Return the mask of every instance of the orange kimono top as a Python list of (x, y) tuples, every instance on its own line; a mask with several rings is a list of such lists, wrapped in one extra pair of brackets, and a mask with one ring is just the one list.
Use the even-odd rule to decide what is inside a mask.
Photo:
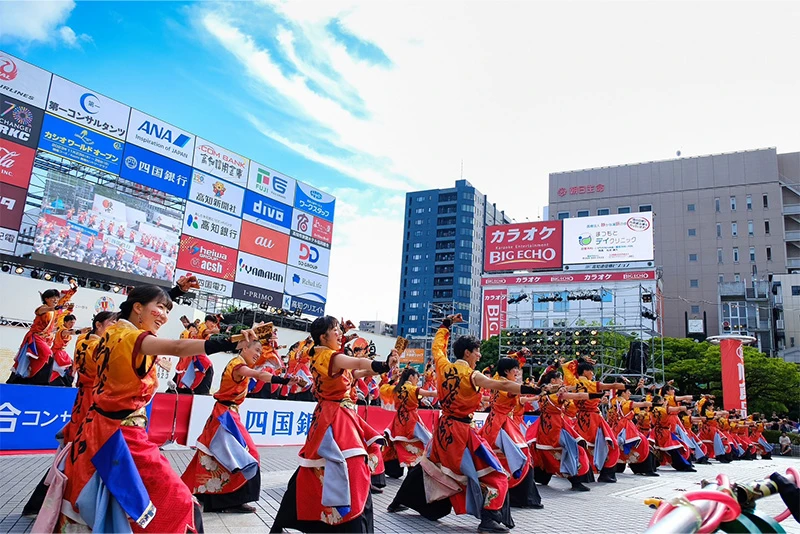
[(30, 334), (39, 336), (43, 338), (48, 342), (52, 344), (54, 340), (54, 336), (56, 312), (52, 311), (49, 311), (35, 316), (30, 328)]
[[(578, 377), (576, 383), (576, 392), (581, 393), (598, 394), (598, 389), (597, 382), (590, 380), (585, 377)], [(576, 400), (575, 402), (579, 411), (599, 413), (599, 409), (600, 399), (589, 399), (587, 400)]]
[(94, 334), (87, 334), (78, 335), (76, 342), (74, 357), (74, 364), (78, 372), (78, 384), (82, 387), (92, 388), (97, 374), (97, 360), (95, 352), (101, 338)]
[(214, 394), (214, 398), (218, 401), (225, 403), (232, 403), (238, 407), (245, 399), (248, 392), (248, 388), (251, 377), (242, 377), (237, 381), (234, 375), (235, 370), (248, 366), (245, 361), (241, 356), (237, 356), (230, 360), (226, 366), (221, 378), (219, 390)]
[(389, 387), (391, 391), (392, 399), (397, 413), (390, 427), (393, 437), (404, 436), (410, 438), (414, 436), (414, 427), (419, 420), (418, 409), (421, 396), (419, 394), (420, 388), (407, 382), (397, 392), (393, 386), (386, 385), (381, 388)]
[(576, 385), (578, 380), (577, 373), (578, 361), (574, 360), (567, 363), (563, 364), (561, 368), (565, 386), (572, 386)]
[(442, 327), (437, 331), (433, 343), (432, 352), (436, 366), (437, 386), (438, 396), (443, 416), (448, 416), (458, 418), (469, 418), (481, 406), (481, 390), (475, 386), (472, 380), (473, 369), (465, 361), (460, 360), (453, 363), (449, 362), (447, 355), (447, 349), (450, 333), (447, 328)]

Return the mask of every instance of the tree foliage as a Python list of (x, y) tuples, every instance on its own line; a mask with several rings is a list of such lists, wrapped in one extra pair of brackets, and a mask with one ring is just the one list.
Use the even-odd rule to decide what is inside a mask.
[(495, 335), (481, 342), (481, 357), (476, 367), (478, 370), (482, 370), (491, 365), (494, 369), (499, 358), (499, 337)]

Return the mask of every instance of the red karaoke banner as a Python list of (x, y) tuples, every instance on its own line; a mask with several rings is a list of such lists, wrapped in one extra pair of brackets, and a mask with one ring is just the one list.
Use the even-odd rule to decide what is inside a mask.
[(553, 274), (514, 276), (483, 277), (481, 281), (481, 286), (497, 286), (538, 284), (561, 283), (575, 283), (592, 282), (656, 280), (655, 271), (636, 271), (634, 272), (596, 272), (561, 274)]
[(482, 332), (482, 339), (486, 340), (495, 335), (499, 335), (501, 329), (506, 328), (507, 314), (507, 289), (485, 289), (483, 297)]
[(237, 251), (231, 248), (212, 243), (185, 234), (181, 237), (177, 261), (177, 268), (233, 282), (235, 274), (237, 255)]
[(521, 270), (556, 270), (562, 267), (562, 220), (551, 221), (530, 222), (506, 225), (492, 226), (486, 228), (485, 240), (484, 271), (491, 272)]
[(743, 357), (743, 346), (741, 341), (734, 339), (722, 339), (720, 343), (721, 359), (721, 369), (724, 409), (729, 410), (733, 409), (740, 410), (746, 415), (747, 411), (747, 401), (745, 377), (745, 369)]

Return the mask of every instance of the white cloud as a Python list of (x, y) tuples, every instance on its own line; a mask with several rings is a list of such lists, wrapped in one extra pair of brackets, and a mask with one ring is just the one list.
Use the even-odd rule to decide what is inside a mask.
[(0, 26), (0, 41), (7, 42), (14, 42), (25, 45), (37, 42), (47, 43), (60, 42), (70, 47), (78, 47), (82, 41), (91, 41), (90, 36), (83, 34), (77, 35), (71, 27), (64, 25), (70, 16), (75, 4), (74, 0), (54, 0), (50, 1), (0, 1), (0, 20), (4, 21)]
[[(249, 15), (264, 9), (248, 3), (200, 6), (200, 24), (222, 48), (234, 56), (258, 90), (253, 92), (295, 120), (267, 127), (254, 111), (246, 118), (265, 135), (305, 157), (373, 187), (410, 190), (452, 186), (464, 161), (463, 176), (512, 217), (536, 219), (546, 204), (548, 176), (551, 172), (669, 158), (680, 148), (685, 156), (772, 146), (784, 152), (800, 150), (800, 108), (796, 104), (800, 81), (791, 50), (800, 50), (800, 5), (793, 3), (726, 4), (722, 24), (718, 3), (660, 2), (557, 2), (263, 1), (283, 19), (262, 28)], [(335, 232), (368, 232), (371, 241), (387, 251), (364, 271), (385, 272), (388, 280), (399, 280), (402, 209), (385, 215), (399, 218), (389, 222), (373, 212), (369, 197), (352, 197), (353, 212), (338, 210)], [(328, 30), (333, 21), (346, 32), (381, 49), (391, 64), (375, 63), (356, 56)], [(397, 283), (382, 285), (369, 278), (380, 301), (397, 302)], [(332, 254), (353, 263), (360, 248), (343, 242)], [(331, 272), (332, 292), (347, 277), (341, 266)]]

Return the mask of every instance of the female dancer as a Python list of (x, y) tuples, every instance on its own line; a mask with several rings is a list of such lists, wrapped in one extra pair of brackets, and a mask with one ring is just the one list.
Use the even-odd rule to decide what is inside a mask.
[(471, 425), (473, 414), (481, 403), (481, 389), (528, 395), (538, 393), (533, 388), (509, 381), (493, 380), (474, 369), (481, 356), (479, 340), (471, 336), (462, 336), (454, 344), (453, 349), (457, 360), (453, 363), (449, 362), (447, 348), (451, 324), (463, 320), (459, 314), (444, 320), (435, 337), (432, 350), (437, 372), (437, 390), (442, 412), (434, 437), (421, 464), (410, 470), (389, 508), (388, 512), (397, 512), (410, 507), (428, 519), (436, 520), (450, 513), (453, 508), (457, 514), (469, 513), (481, 519), (479, 530), (489, 532), (505, 532), (514, 525), (507, 499), (508, 477), (489, 444), (481, 438)]
[(575, 430), (572, 421), (565, 416), (562, 405), (573, 400), (587, 398), (587, 394), (567, 392), (563, 387), (563, 380), (560, 370), (550, 370), (539, 379), (544, 388), (548, 386), (558, 387), (559, 391), (540, 396), (540, 417), (527, 429), (526, 436), (529, 447), (533, 446), (534, 479), (540, 484), (547, 485), (553, 475), (564, 476), (570, 481), (572, 491), (590, 491), (581, 481), (590, 469), (590, 463), (585, 448), (577, 444), (585, 441)]
[[(92, 405), (79, 427), (66, 460), (65, 473), (67, 477), (62, 512), (62, 528), (70, 522), (84, 523), (96, 531), (123, 531), (131, 528), (147, 532), (177, 532), (196, 531), (202, 528), (202, 516), (189, 490), (160, 453), (157, 445), (149, 441), (145, 429), (147, 423), (146, 406), (152, 399), (158, 384), (156, 373), (157, 354), (188, 358), (200, 353), (215, 353), (235, 349), (235, 344), (226, 340), (180, 340), (158, 339), (155, 334), (167, 321), (172, 305), (170, 294), (158, 286), (142, 286), (132, 290), (121, 307), (118, 322), (107, 329), (96, 350), (99, 364)], [(178, 280), (177, 292), (198, 286), (196, 279), (189, 277)], [(257, 337), (251, 329), (242, 332), (248, 340)]]
[(411, 468), (419, 463), (426, 447), (431, 438), (431, 433), (419, 417), (418, 410), (421, 398), (437, 396), (436, 391), (427, 391), (419, 387), (419, 372), (411, 366), (404, 368), (395, 386), (383, 389), (392, 396), (390, 402), (394, 407), (396, 414), (391, 424), (384, 432), (387, 442), (386, 446), (382, 450), (386, 475), (392, 478), (399, 478), (403, 476), (406, 467)]
[(699, 436), (705, 445), (708, 458), (717, 460), (722, 463), (729, 463), (732, 461), (731, 450), (731, 445), (728, 441), (728, 438), (720, 431), (718, 419), (728, 414), (728, 412), (714, 410), (714, 397), (705, 395), (697, 401), (696, 406), (700, 416), (704, 421), (700, 429)]
[[(261, 352), (253, 368), (258, 371), (264, 371), (272, 375), (278, 375), (282, 374), (284, 367), (283, 361), (277, 351), (280, 347), (278, 344), (277, 329), (274, 329), (270, 340), (262, 344)], [(263, 398), (278, 398), (281, 387), (276, 380), (272, 386), (260, 380), (250, 381), (248, 397)]]
[(616, 467), (620, 451), (616, 436), (600, 413), (599, 407), (600, 399), (605, 395), (600, 391), (619, 389), (625, 389), (625, 385), (621, 383), (607, 384), (594, 381), (594, 365), (587, 361), (581, 361), (577, 367), (576, 393), (586, 393), (586, 398), (577, 401), (576, 430), (586, 441), (589, 453), (593, 460), (595, 468), (600, 472), (598, 482), (616, 483)]
[[(491, 400), (491, 410), (479, 434), (490, 444), (507, 473), (511, 475), (509, 479), (509, 491), (510, 505), (514, 507), (539, 509), (544, 508), (534, 480), (530, 450), (518, 422), (514, 421), (512, 413), (517, 407), (522, 405), (520, 396), (503, 391), (494, 391)], [(516, 358), (505, 357), (498, 359), (494, 381), (511, 381), (517, 383), (521, 381), (520, 361)]]
[(53, 357), (53, 364), (50, 379), (50, 385), (57, 386), (72, 387), (74, 381), (73, 366), (73, 361), (65, 349), (74, 334), (87, 334), (91, 329), (73, 330), (76, 320), (75, 315), (70, 314), (66, 314), (63, 319), (63, 324), (57, 331), (52, 345)]
[(316, 319), (309, 328), (315, 345), (310, 351), (315, 394), (318, 400), (305, 444), (299, 453), (299, 467), (290, 480), (270, 532), (281, 532), (284, 527), (309, 532), (374, 532), (370, 484), (370, 468), (368, 464), (368, 446), (383, 438), (357, 414), (351, 395), (352, 384), (357, 377), (386, 373), (397, 363), (396, 350), (386, 362), (346, 356), (342, 351), (342, 330), (338, 321), (330, 315)]
[[(213, 364), (210, 358), (205, 354), (198, 354), (188, 358), (181, 359), (176, 366), (176, 376), (175, 380), (179, 394), (209, 395), (214, 373)], [(214, 334), (218, 334), (220, 331), (218, 318), (213, 315), (207, 315), (204, 321), (196, 331), (189, 325), (189, 338), (207, 340)]]
[(284, 384), (293, 385), (298, 382), (298, 378), (288, 379), (253, 369), (261, 355), (262, 343), (258, 340), (244, 342), (239, 354), (228, 363), (223, 373), (219, 390), (214, 396), (217, 401), (197, 441), (196, 452), (181, 478), (202, 504), (204, 512), (229, 512), (252, 513), (257, 509), (245, 503), (258, 501), (260, 490), (260, 471), (258, 451), (239, 416), (239, 407), (245, 399), (251, 379), (261, 381), (267, 384)]
[(52, 344), (54, 340), (54, 329), (56, 324), (57, 312), (64, 308), (58, 305), (60, 292), (56, 289), (48, 289), (41, 294), (42, 305), (35, 310), (35, 318), (24, 338), (15, 359), (12, 374), (6, 383), (13, 384), (22, 384), (45, 385), (49, 383), (50, 375), (50, 368), (49, 363), (52, 356)]
[[(641, 432), (634, 423), (633, 419), (636, 409), (649, 408), (653, 405), (649, 402), (635, 402), (631, 400), (631, 390), (626, 388), (613, 398), (607, 416), (608, 422), (617, 438), (620, 448), (620, 453), (616, 469), (619, 474), (625, 471), (626, 463), (630, 465), (632, 471), (636, 474), (647, 476), (659, 476), (656, 472), (657, 463), (655, 456), (651, 450), (648, 437)], [(644, 386), (644, 379), (641, 379), (636, 387), (638, 389)]]
[(676, 425), (679, 424), (676, 414), (687, 411), (686, 407), (667, 406), (665, 398), (656, 395), (653, 399), (653, 432), (657, 450), (662, 452), (661, 464), (671, 463), (672, 467), (678, 471), (696, 472), (689, 460), (689, 449), (678, 437), (676, 433)]

